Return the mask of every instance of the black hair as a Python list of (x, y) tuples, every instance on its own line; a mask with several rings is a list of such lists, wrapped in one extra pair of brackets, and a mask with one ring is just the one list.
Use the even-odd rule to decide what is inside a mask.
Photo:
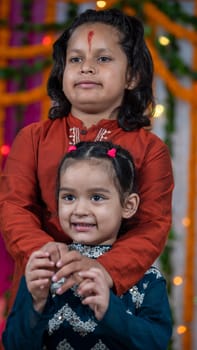
[[(104, 141), (93, 142), (89, 141), (90, 142), (81, 142), (75, 145), (73, 150), (66, 154), (61, 161), (58, 169), (57, 184), (57, 199), (58, 195), (60, 186), (60, 177), (63, 172), (72, 164), (77, 161), (90, 160), (88, 161), (103, 160), (110, 162), (111, 166), (110, 168), (113, 182), (118, 191), (120, 196), (120, 201), (123, 205), (125, 197), (134, 192), (136, 192), (136, 185), (135, 166), (132, 157), (128, 151), (120, 146), (112, 144), (112, 142)], [(108, 155), (108, 151), (112, 152), (112, 155)]]
[(131, 79), (136, 80), (136, 85), (132, 90), (126, 89), (118, 114), (118, 123), (121, 128), (127, 131), (138, 129), (142, 127), (150, 125), (150, 118), (154, 105), (154, 101), (152, 85), (153, 81), (153, 64), (151, 55), (144, 39), (144, 29), (140, 20), (133, 16), (129, 16), (117, 9), (114, 8), (110, 9), (97, 11), (92, 9), (87, 10), (74, 19), (73, 23), (66, 29), (53, 46), (53, 57), (54, 63), (49, 77), (47, 86), (48, 94), (54, 104), (49, 111), (49, 119), (61, 118), (68, 115), (71, 109), (71, 105), (63, 91), (63, 77), (66, 61), (66, 55), (68, 42), (74, 30), (83, 24), (92, 23), (103, 23), (114, 27), (120, 34), (120, 44), (127, 57), (128, 63), (128, 68), (131, 73)]

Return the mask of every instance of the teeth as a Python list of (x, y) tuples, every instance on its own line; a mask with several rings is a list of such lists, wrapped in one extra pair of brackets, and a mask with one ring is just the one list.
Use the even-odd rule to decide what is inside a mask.
[(94, 226), (94, 224), (82, 223), (73, 223), (74, 226), (85, 226), (83, 227), (88, 226)]

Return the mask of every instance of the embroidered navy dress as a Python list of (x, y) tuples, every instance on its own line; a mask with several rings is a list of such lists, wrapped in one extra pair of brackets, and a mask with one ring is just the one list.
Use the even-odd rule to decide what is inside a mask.
[[(104, 317), (100, 322), (95, 318), (92, 310), (87, 305), (82, 305), (79, 297), (76, 292), (76, 288), (71, 289), (60, 296), (56, 295), (54, 296), (50, 293), (44, 310), (42, 314), (36, 312), (33, 308), (31, 296), (27, 289), (25, 278), (22, 278), (18, 293), (10, 316), (8, 317), (6, 329), (3, 335), (3, 342), (6, 350), (84, 350), (156, 350), (166, 350), (171, 336), (172, 329), (171, 314), (166, 289), (166, 284), (165, 280), (157, 268), (151, 267), (139, 282), (119, 298), (110, 290), (110, 304)], [(79, 250), (82, 254), (92, 258), (96, 258), (111, 248), (110, 246), (89, 246), (78, 244), (71, 244), (70, 249)]]

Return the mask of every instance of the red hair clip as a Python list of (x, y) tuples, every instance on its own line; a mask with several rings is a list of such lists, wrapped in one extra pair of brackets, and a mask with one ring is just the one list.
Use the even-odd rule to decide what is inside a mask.
[(68, 153), (73, 151), (77, 149), (78, 148), (74, 145), (70, 145), (72, 146), (69, 146), (68, 151)]
[(115, 158), (116, 154), (116, 150), (117, 149), (113, 148), (107, 151), (107, 155), (112, 158)]

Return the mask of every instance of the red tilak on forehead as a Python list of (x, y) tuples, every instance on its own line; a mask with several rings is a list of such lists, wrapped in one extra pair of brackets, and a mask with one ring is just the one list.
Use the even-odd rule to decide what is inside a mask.
[(89, 31), (88, 36), (88, 40), (89, 50), (91, 50), (91, 47), (92, 39), (94, 35), (94, 31)]

